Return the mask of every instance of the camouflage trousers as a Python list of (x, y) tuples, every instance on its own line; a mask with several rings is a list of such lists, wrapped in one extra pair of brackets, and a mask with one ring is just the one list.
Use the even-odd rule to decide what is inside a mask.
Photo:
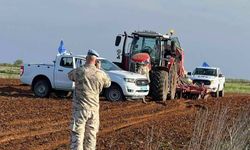
[(96, 136), (99, 129), (99, 110), (94, 110), (96, 111), (91, 110), (79, 109), (74, 109), (73, 111), (71, 125), (71, 142), (70, 149), (73, 150), (95, 150), (96, 148)]

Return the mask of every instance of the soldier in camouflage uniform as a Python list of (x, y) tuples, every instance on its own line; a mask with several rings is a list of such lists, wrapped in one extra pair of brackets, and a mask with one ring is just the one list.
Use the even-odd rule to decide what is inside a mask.
[(149, 75), (150, 69), (149, 64), (150, 66), (150, 59), (147, 60), (141, 64), (140, 65), (138, 68), (138, 72), (137, 70), (138, 73), (146, 76), (149, 82), (150, 82), (150, 76)]
[(107, 88), (111, 85), (111, 81), (107, 74), (102, 71), (95, 66), (96, 61), (96, 57), (99, 57), (98, 53), (93, 50), (89, 50), (87, 56), (85, 65), (77, 68), (68, 73), (69, 79), (75, 82), (75, 89), (73, 97), (73, 111), (71, 125), (71, 144), (70, 148), (74, 150), (94, 150), (96, 146), (96, 135), (99, 129), (99, 95), (103, 87)]
[[(149, 64), (150, 66), (149, 61), (148, 59), (147, 61), (146, 61), (143, 63), (139, 65), (137, 72), (138, 73), (142, 75), (145, 75), (147, 77), (149, 84), (150, 82), (150, 74), (149, 76), (150, 69)], [(142, 100), (143, 103), (147, 103), (145, 98), (145, 96)]]
[(149, 70), (150, 71), (148, 66), (144, 65), (141, 65), (138, 70), (138, 73), (146, 76), (149, 82), (150, 82), (149, 74)]

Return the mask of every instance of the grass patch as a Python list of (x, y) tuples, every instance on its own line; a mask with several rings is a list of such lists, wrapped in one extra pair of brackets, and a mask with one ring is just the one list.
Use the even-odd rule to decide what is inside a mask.
[(250, 82), (249, 80), (237, 79), (229, 79), (227, 80), (226, 81), (225, 88), (225, 92), (236, 93), (250, 93)]
[(9, 79), (19, 79), (20, 77), (20, 75), (18, 74), (10, 74), (0, 73), (0, 78)]
[(218, 107), (216, 111), (200, 110), (197, 115), (195, 124), (192, 138), (191, 138), (188, 150), (250, 150), (250, 118), (248, 117), (250, 114), (248, 109), (242, 111), (238, 113), (237, 117), (232, 117), (229, 113), (229, 108), (227, 107), (222, 108)]
[(19, 78), (20, 71), (20, 67), (12, 65), (0, 65), (0, 78)]
[(226, 79), (226, 83), (250, 83), (250, 80), (242, 79), (232, 79), (228, 78), (230, 79)]

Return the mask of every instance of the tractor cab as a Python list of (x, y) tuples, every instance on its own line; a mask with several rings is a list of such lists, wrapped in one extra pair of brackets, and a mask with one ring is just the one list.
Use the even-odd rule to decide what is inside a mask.
[[(123, 49), (118, 51), (118, 57), (119, 59), (121, 54), (122, 56), (122, 61), (120, 65), (123, 69), (135, 72), (136, 70), (136, 63), (138, 63), (139, 62), (135, 62), (131, 59), (136, 53), (138, 57), (141, 53), (145, 53), (149, 54), (150, 58), (150, 63), (153, 68), (158, 67), (167, 67), (169, 60), (170, 57), (175, 55), (176, 47), (180, 47), (180, 45), (177, 37), (173, 37), (168, 35), (163, 35), (156, 32), (150, 31), (137, 31), (139, 32), (134, 32), (130, 35), (127, 35), (126, 32), (122, 35), (118, 35), (116, 39), (116, 46), (118, 46), (120, 42), (122, 37), (124, 37), (123, 48)], [(131, 41), (128, 45), (127, 42), (129, 40)], [(126, 50), (126, 46), (128, 47)]]
[[(181, 58), (178, 51), (182, 51), (177, 37), (172, 37), (173, 32), (168, 35), (163, 35), (159, 33), (151, 31), (137, 31), (128, 36), (126, 32), (123, 34), (117, 36), (116, 39), (115, 45), (119, 47), (119, 45), (123, 36), (124, 38), (122, 49), (117, 51), (118, 57), (122, 56), (122, 60), (119, 66), (125, 70), (134, 72), (138, 72), (140, 65), (144, 63), (149, 61), (149, 64), (146, 64), (149, 66), (150, 70), (151, 89), (158, 92), (152, 93), (154, 99), (166, 100), (168, 96), (173, 100), (175, 96), (175, 92), (177, 81), (177, 74)], [(159, 86), (156, 82), (161, 83)], [(126, 43), (130, 40), (129, 44)]]
[[(135, 37), (132, 40), (132, 42), (130, 48), (130, 53), (129, 51), (130, 57), (133, 57), (133, 55), (143, 53), (148, 53), (150, 57), (150, 64), (153, 65), (159, 64), (161, 57), (160, 59), (161, 53), (161, 35), (157, 34), (159, 33), (151, 32), (147, 32), (149, 33), (143, 32), (135, 32), (131, 34)], [(130, 62), (130, 70), (134, 68), (131, 68), (131, 65), (133, 65), (133, 62)]]

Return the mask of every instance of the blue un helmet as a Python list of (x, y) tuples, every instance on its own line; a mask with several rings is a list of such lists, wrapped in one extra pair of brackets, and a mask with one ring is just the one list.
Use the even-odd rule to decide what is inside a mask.
[(92, 49), (88, 50), (87, 56), (88, 55), (93, 55), (97, 57), (99, 57), (99, 55), (95, 50)]

